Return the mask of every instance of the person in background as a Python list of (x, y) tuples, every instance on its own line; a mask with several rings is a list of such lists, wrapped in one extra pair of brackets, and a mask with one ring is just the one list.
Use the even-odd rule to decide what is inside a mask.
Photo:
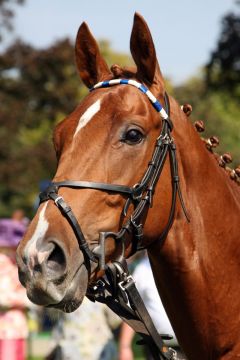
[(27, 319), (25, 312), (26, 308), (30, 303), (27, 298), (25, 289), (23, 288), (18, 279), (18, 272), (16, 264), (15, 255), (17, 245), (25, 233), (28, 222), (22, 210), (19, 209), (14, 211), (10, 219), (0, 219), (0, 360), (26, 360), (26, 339), (28, 335)]
[[(144, 256), (136, 266), (133, 273), (133, 277), (136, 283), (137, 288), (159, 334), (167, 334), (172, 336), (172, 340), (168, 341), (165, 341), (165, 343), (176, 351), (178, 360), (186, 360), (186, 358), (181, 351), (179, 346), (175, 335), (160, 298), (156, 287), (150, 264), (149, 260), (146, 254)], [(133, 339), (135, 334), (134, 330), (127, 324), (123, 323), (121, 327), (120, 333), (119, 344), (119, 356), (118, 360), (134, 360), (134, 356), (132, 346)], [(152, 360), (153, 358), (147, 346), (143, 349), (145, 350), (146, 360)]]
[(54, 336), (57, 344), (53, 351), (47, 358), (47, 360), (117, 360), (117, 347), (114, 338), (113, 331), (117, 329), (121, 323), (121, 319), (116, 315), (104, 304), (96, 302), (92, 302), (85, 297), (82, 304), (80, 306), (75, 312), (68, 314), (62, 314), (54, 331)]

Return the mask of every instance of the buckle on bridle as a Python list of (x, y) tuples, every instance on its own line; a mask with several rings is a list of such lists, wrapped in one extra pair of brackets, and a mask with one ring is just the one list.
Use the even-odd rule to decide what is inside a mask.
[(59, 206), (59, 204), (58, 204), (61, 199), (63, 202), (63, 197), (62, 196), (58, 196), (54, 201), (54, 204), (55, 202), (56, 206)]
[(123, 286), (126, 285), (131, 281), (133, 281), (135, 283), (134, 279), (133, 279), (132, 275), (128, 275), (124, 280), (118, 283), (119, 288), (123, 291), (126, 292), (126, 288)]
[(139, 241), (143, 238), (143, 224), (141, 223), (137, 224), (131, 215), (130, 221), (132, 226), (133, 226), (134, 232), (134, 236), (138, 238), (138, 242)]
[(132, 189), (133, 189), (132, 195), (132, 199), (135, 201), (140, 201), (142, 197), (142, 193), (143, 195), (142, 190), (139, 194), (137, 191), (137, 190), (140, 186), (140, 184), (139, 183), (135, 183), (137, 184), (133, 185)]
[(169, 135), (167, 132), (164, 136), (161, 133), (160, 135), (157, 139), (157, 142), (158, 146), (165, 145), (171, 145), (169, 144), (173, 143), (173, 138), (170, 136)]
[(171, 360), (177, 360), (177, 351), (170, 347), (168, 348), (170, 353), (171, 353)]
[(95, 295), (104, 296), (105, 290), (105, 286), (106, 288), (104, 281), (100, 279), (99, 279), (95, 285), (92, 287), (94, 288), (92, 288), (95, 294)]

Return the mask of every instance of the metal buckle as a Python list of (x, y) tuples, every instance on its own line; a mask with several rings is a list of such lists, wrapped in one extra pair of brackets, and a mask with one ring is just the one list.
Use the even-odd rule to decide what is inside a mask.
[(92, 289), (93, 289), (95, 298), (102, 297), (100, 296), (105, 297), (105, 288), (106, 288), (105, 284), (103, 280), (99, 279), (95, 285), (94, 285)]
[(58, 202), (61, 200), (63, 200), (63, 197), (62, 196), (58, 196), (54, 201), (54, 202), (58, 207)]
[(95, 291), (99, 290), (99, 288), (104, 289), (105, 288), (105, 284), (103, 280), (99, 279), (95, 285), (93, 287), (94, 292)]
[(173, 142), (173, 138), (171, 138), (167, 133), (163, 136), (161, 133), (160, 135), (157, 139), (157, 143), (161, 142), (164, 145), (168, 145), (172, 143)]
[(177, 360), (177, 351), (170, 347), (169, 346), (169, 350), (171, 353), (171, 359), (173, 360)]
[(131, 223), (135, 232), (134, 235), (137, 237), (138, 241), (141, 241), (143, 237), (143, 225), (142, 223), (138, 224), (133, 220), (133, 216), (131, 214), (130, 221)]
[(138, 200), (141, 200), (142, 196), (142, 191), (139, 195), (135, 195), (134, 192), (134, 190), (138, 188), (140, 185), (139, 183), (135, 183), (137, 184), (133, 185), (132, 189), (133, 187), (133, 191), (132, 198), (134, 200), (140, 201)]
[(132, 275), (128, 275), (126, 279), (118, 283), (119, 288), (123, 291), (126, 292), (126, 290), (124, 286), (122, 285), (125, 284), (126, 284), (130, 282), (131, 280), (135, 283), (134, 279), (133, 279)]

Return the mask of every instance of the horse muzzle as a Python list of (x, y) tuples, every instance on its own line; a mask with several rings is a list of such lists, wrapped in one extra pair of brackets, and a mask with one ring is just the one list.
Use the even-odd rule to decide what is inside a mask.
[[(54, 306), (62, 309), (66, 312), (66, 305), (69, 299), (75, 298), (75, 292), (78, 296), (75, 300), (75, 304), (80, 304), (84, 295), (84, 288), (87, 288), (88, 276), (87, 271), (83, 263), (83, 258), (81, 262), (78, 256), (69, 257), (63, 244), (54, 239), (51, 238), (39, 244), (37, 251), (28, 252), (24, 249), (18, 248), (17, 253), (17, 260), (19, 275), (19, 279), (21, 283), (27, 289), (27, 295), (32, 302), (36, 304), (50, 307)], [(82, 291), (77, 290), (79, 277), (81, 273), (81, 284), (80, 288)], [(84, 278), (86, 278), (86, 285), (84, 286)]]

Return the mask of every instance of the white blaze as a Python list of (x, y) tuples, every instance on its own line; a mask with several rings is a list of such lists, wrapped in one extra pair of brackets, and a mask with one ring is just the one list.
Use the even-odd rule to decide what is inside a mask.
[(100, 109), (100, 99), (99, 99), (87, 109), (81, 117), (80, 119), (77, 127), (73, 137), (75, 137), (80, 130), (81, 129), (85, 126), (87, 125), (87, 124)]
[(39, 240), (43, 239), (46, 233), (49, 226), (49, 224), (45, 217), (45, 213), (47, 205), (48, 202), (46, 202), (39, 215), (39, 217), (37, 225), (33, 235), (32, 236), (27, 245), (25, 251), (27, 258), (29, 258), (31, 261), (31, 258), (36, 257), (38, 257), (37, 242)]

